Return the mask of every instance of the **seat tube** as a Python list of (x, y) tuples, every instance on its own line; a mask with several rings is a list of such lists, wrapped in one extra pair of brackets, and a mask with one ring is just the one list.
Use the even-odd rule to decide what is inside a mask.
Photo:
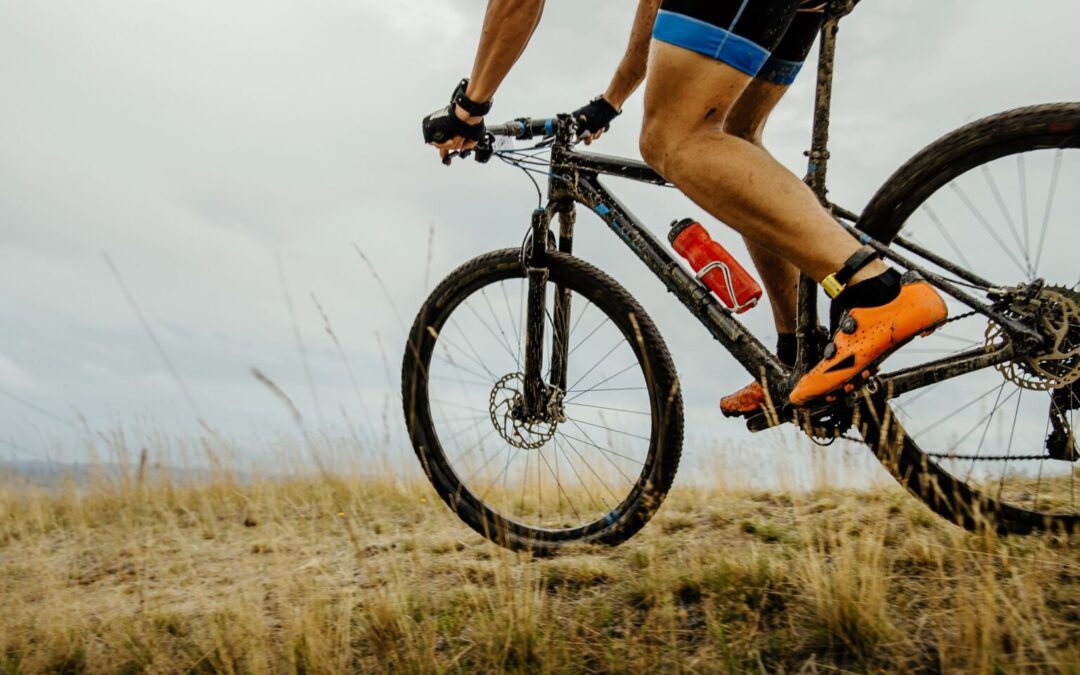
[(546, 314), (546, 289), (549, 273), (546, 263), (548, 230), (550, 218), (546, 210), (538, 209), (532, 215), (532, 234), (524, 258), (528, 282), (528, 289), (525, 334), (524, 402), (527, 413), (534, 418), (541, 418), (545, 403), (545, 389), (542, 372), (544, 333)]
[[(570, 289), (560, 286), (556, 286), (554, 302), (552, 351), (550, 380), (552, 384), (565, 392), (567, 384), (568, 355), (572, 297)], [(568, 200), (558, 208), (559, 230), (558, 250), (564, 254), (571, 255), (573, 250), (573, 241), (576, 213), (574, 202)]]
[[(834, 70), (836, 37), (841, 13), (838, 8), (845, 5), (846, 0), (833, 0), (827, 10), (828, 14), (822, 26), (815, 97), (815, 105), (811, 149), (806, 152), (808, 163), (805, 181), (822, 204), (827, 204), (826, 180), (829, 155), (828, 146), (832, 85)], [(812, 352), (816, 345), (815, 335), (818, 323), (817, 300), (817, 285), (814, 280), (805, 274), (800, 274), (797, 321), (798, 347), (796, 361), (796, 372), (806, 372), (821, 355)]]

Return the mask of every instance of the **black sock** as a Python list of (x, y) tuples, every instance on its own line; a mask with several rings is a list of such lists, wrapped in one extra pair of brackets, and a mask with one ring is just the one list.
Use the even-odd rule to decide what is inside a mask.
[(786, 366), (791, 367), (795, 364), (797, 349), (797, 338), (795, 334), (779, 333), (777, 341), (777, 354), (780, 362)]
[(843, 313), (847, 310), (859, 307), (874, 307), (886, 304), (896, 299), (901, 291), (901, 275), (896, 269), (890, 268), (885, 272), (848, 287), (833, 300), (830, 310), (830, 320), (831, 332), (835, 333), (838, 324)]

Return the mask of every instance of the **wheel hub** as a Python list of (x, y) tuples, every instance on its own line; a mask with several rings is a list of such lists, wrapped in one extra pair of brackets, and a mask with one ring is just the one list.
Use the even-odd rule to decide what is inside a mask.
[(525, 406), (523, 374), (515, 372), (505, 375), (496, 382), (489, 397), (489, 411), (491, 420), (497, 432), (509, 445), (522, 449), (536, 449), (541, 447), (553, 438), (559, 424), (566, 420), (563, 403), (564, 394), (560, 388), (544, 383), (544, 408), (539, 416), (529, 413)]

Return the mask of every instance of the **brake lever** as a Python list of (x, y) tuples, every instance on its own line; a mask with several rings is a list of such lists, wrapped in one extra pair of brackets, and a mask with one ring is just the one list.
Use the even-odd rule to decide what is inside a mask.
[(467, 150), (449, 152), (442, 160), (443, 165), (450, 166), (454, 158), (467, 159), (470, 155), (474, 155), (477, 162), (482, 163), (487, 163), (494, 154), (493, 143), (494, 138), (491, 134), (487, 134), (486, 137), (475, 146)]
[(446, 166), (450, 166), (453, 159), (456, 158), (466, 159), (471, 154), (472, 150), (465, 150), (463, 151), (452, 151), (442, 158), (442, 163)]

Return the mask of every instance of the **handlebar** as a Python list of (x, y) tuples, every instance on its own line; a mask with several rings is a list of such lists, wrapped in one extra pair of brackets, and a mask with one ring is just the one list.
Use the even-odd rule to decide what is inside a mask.
[(526, 140), (537, 136), (548, 137), (554, 135), (556, 120), (552, 118), (542, 119), (518, 118), (512, 121), (502, 124), (488, 127), (488, 132), (495, 136), (509, 136), (521, 140)]
[(479, 162), (484, 163), (488, 161), (493, 153), (492, 141), (494, 137), (510, 137), (520, 140), (528, 140), (536, 137), (547, 138), (555, 135), (556, 118), (541, 119), (523, 118), (518, 118), (509, 122), (487, 127), (487, 136), (482, 140), (472, 150), (456, 151), (450, 152), (443, 160), (443, 164), (449, 166), (454, 158), (466, 158), (472, 154)]

